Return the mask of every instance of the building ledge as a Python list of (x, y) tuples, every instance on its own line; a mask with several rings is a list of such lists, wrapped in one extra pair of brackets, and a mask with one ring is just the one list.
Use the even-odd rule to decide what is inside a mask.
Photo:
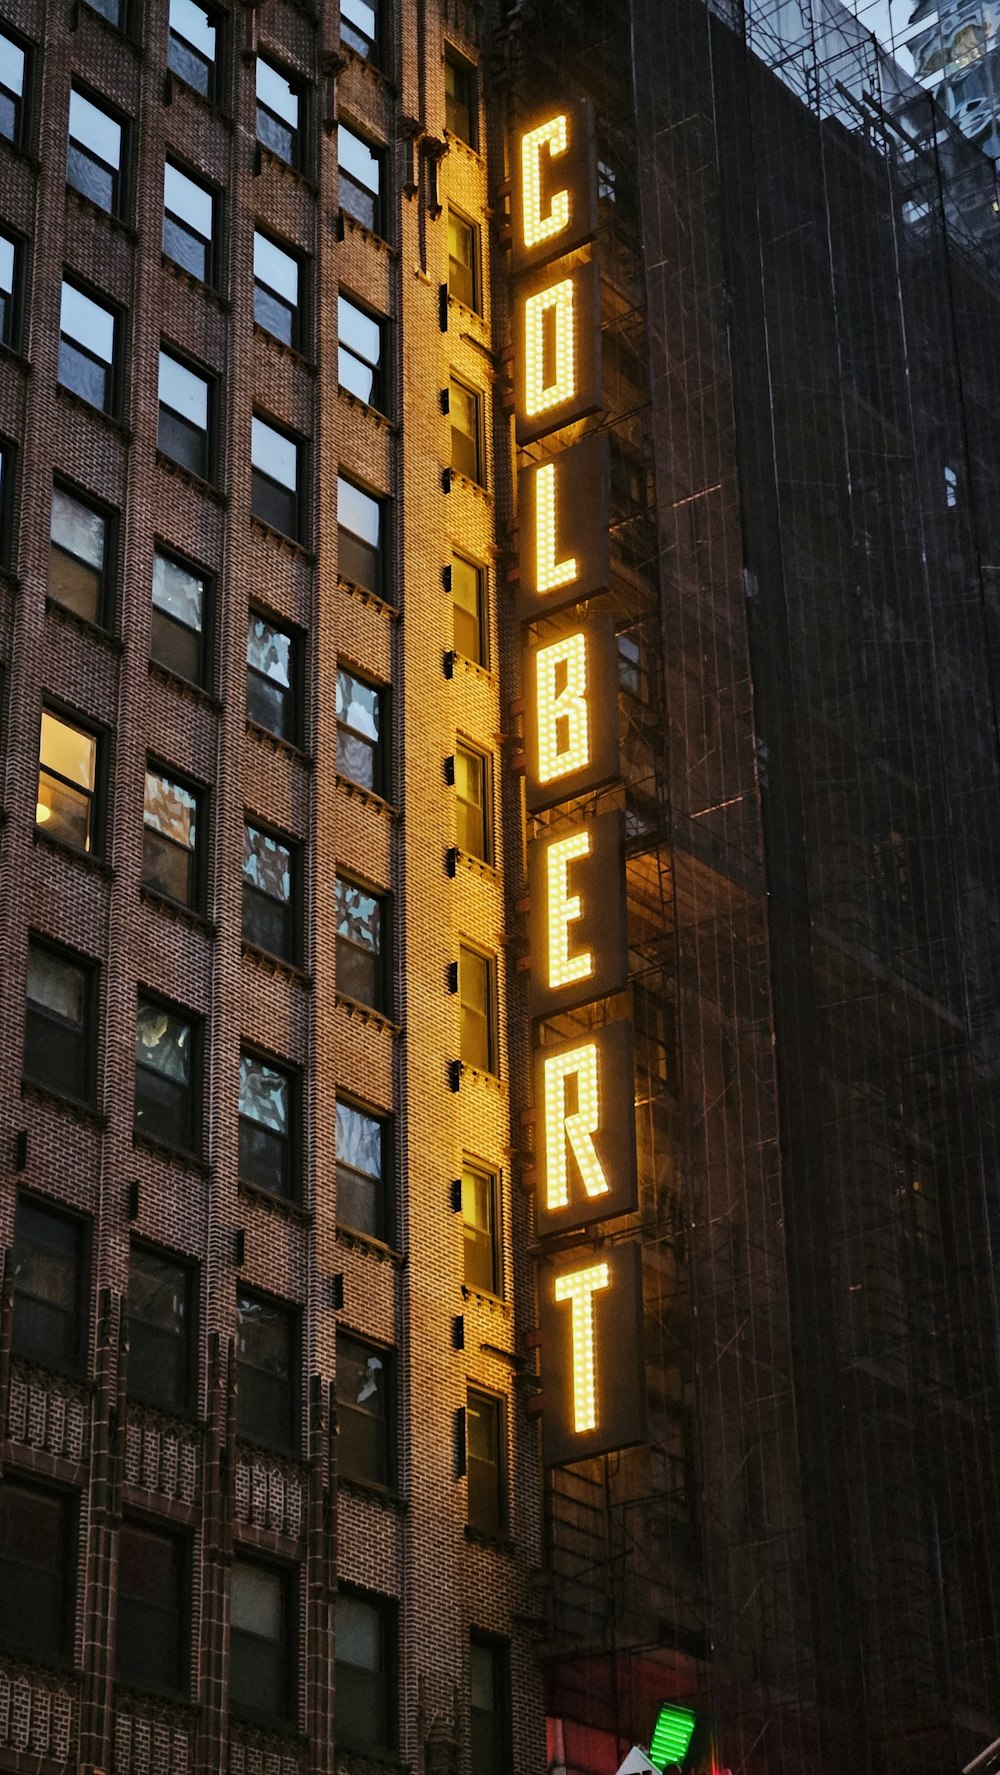
[(143, 1150), (185, 1172), (194, 1172), (204, 1178), (210, 1178), (213, 1174), (213, 1166), (201, 1156), (171, 1145), (139, 1130), (133, 1130), (133, 1147), (139, 1150)]
[(217, 924), (204, 914), (189, 906), (177, 901), (146, 884), (140, 884), (140, 899), (165, 916), (187, 925), (192, 928), (200, 931), (213, 941), (217, 934)]
[(252, 1204), (266, 1209), (293, 1223), (308, 1226), (313, 1223), (313, 1214), (300, 1203), (293, 1199), (279, 1195), (244, 1179), (238, 1179), (238, 1195)]
[(51, 850), (74, 864), (83, 868), (108, 880), (113, 880), (115, 872), (112, 865), (104, 858), (82, 850), (65, 842), (36, 824), (33, 830), (33, 842)]
[(217, 696), (203, 687), (177, 673), (154, 658), (149, 658), (149, 675), (185, 698), (215, 714), (221, 713), (224, 705)]
[(312, 755), (293, 742), (248, 718), (245, 723), (247, 733), (267, 745), (276, 752), (282, 753), (296, 761), (309, 770), (313, 769), (313, 760)]
[(107, 1128), (107, 1117), (91, 1105), (25, 1078), (21, 1085), (21, 1098), (35, 1101), (48, 1107), (55, 1108), (68, 1115), (77, 1122), (102, 1132)]
[(338, 1472), (337, 1481), (338, 1489), (350, 1493), (400, 1515), (406, 1514), (409, 1508), (408, 1501), (392, 1488), (373, 1481), (363, 1480)]
[(315, 554), (313, 550), (291, 535), (268, 523), (255, 513), (251, 513), (250, 522), (251, 530), (267, 538), (283, 550), (311, 565), (315, 565)]
[(165, 252), (161, 250), (161, 264), (163, 271), (194, 293), (208, 300), (211, 304), (227, 314), (231, 311), (231, 301), (211, 284), (190, 272)]
[(336, 992), (336, 1003), (338, 1007), (344, 1009), (348, 1016), (358, 1018), (365, 1024), (379, 1028), (393, 1036), (400, 1036), (403, 1027), (378, 1010), (342, 993)]
[(389, 819), (397, 819), (401, 816), (399, 808), (376, 793), (343, 776), (338, 772), (335, 776), (336, 785), (352, 798), (360, 800), (364, 805), (369, 806)]
[(228, 505), (228, 494), (215, 484), (184, 465), (157, 447), (156, 460), (158, 467), (204, 495), (223, 508)]
[(46, 593), (46, 613), (52, 615), (110, 651), (120, 655), (125, 652), (125, 644), (119, 635), (99, 624), (95, 623), (63, 604), (53, 596)]
[(117, 416), (102, 409), (80, 396), (60, 382), (56, 383), (57, 401), (82, 414), (86, 414), (94, 421), (113, 434), (122, 444), (127, 445), (132, 442), (132, 433), (130, 427)]
[(243, 956), (262, 972), (281, 977), (292, 983), (311, 990), (314, 983), (313, 975), (302, 967), (256, 945), (244, 939), (241, 946)]
[(335, 1232), (336, 1240), (348, 1248), (370, 1257), (380, 1263), (387, 1262), (398, 1268), (403, 1268), (407, 1260), (403, 1252), (374, 1236), (338, 1223)]
[(400, 613), (398, 607), (377, 593), (338, 574), (338, 587), (363, 603), (378, 610), (388, 618), (398, 618)]
[(254, 337), (260, 341), (265, 348), (276, 356), (296, 364), (304, 371), (314, 377), (318, 371), (314, 359), (279, 338), (255, 320), (253, 328)]

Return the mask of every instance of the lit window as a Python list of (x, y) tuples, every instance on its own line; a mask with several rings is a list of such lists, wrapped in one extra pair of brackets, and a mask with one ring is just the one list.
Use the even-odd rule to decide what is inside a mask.
[(293, 1602), (294, 1582), (292, 1571), (238, 1557), (232, 1565), (230, 1613), (229, 1703), (235, 1715), (264, 1723), (288, 1724), (294, 1711), (296, 1626)]
[(25, 113), (24, 104), (27, 81), (27, 51), (4, 30), (0, 34), (0, 135), (17, 144), (23, 141), (25, 126)]
[(270, 620), (250, 612), (247, 651), (248, 674), (247, 691), (247, 718), (261, 727), (289, 741), (294, 741), (297, 736), (295, 685), (296, 646), (293, 637)]
[(496, 1172), (467, 1162), (462, 1169), (462, 1211), (464, 1230), (464, 1279), (467, 1286), (494, 1295), (500, 1294), (500, 1255), (498, 1202), (499, 1182)]
[(259, 325), (288, 346), (302, 349), (301, 270), (299, 259), (259, 231), (254, 232), (254, 318)]
[(464, 743), (458, 743), (455, 755), (455, 781), (457, 808), (457, 840), (459, 848), (467, 854), (487, 862), (491, 860), (491, 825), (489, 760), (486, 756)]
[(210, 466), (210, 428), (212, 401), (212, 386), (208, 378), (185, 365), (169, 352), (161, 349), (159, 356), (159, 405), (157, 443), (163, 453), (202, 478), (207, 478)]
[(198, 839), (199, 811), (197, 793), (183, 783), (168, 778), (155, 768), (147, 767), (145, 781), (142, 880), (144, 885), (184, 905), (194, 906), (200, 896)]
[(116, 1596), (115, 1681), (133, 1688), (174, 1695), (182, 1694), (187, 1685), (185, 1646), (190, 1646), (190, 1624), (185, 1621), (187, 1545), (178, 1534), (127, 1522), (119, 1530)]
[(254, 515), (265, 523), (291, 537), (298, 537), (301, 529), (300, 508), (302, 443), (255, 414), (252, 419), (251, 461), (252, 465), (251, 509)]
[(17, 1203), (13, 1253), (13, 1308), (12, 1351), (17, 1356), (67, 1373), (77, 1370), (85, 1346), (84, 1273), (84, 1225), (80, 1221), (21, 1196)]
[(340, 0), (341, 39), (359, 55), (377, 66), (379, 61), (379, 18), (380, 0)]
[(341, 209), (378, 236), (385, 233), (382, 196), (384, 180), (384, 153), (370, 146), (342, 123), (338, 128), (338, 160)]
[(199, 1059), (196, 1025), (177, 1015), (158, 1002), (139, 997), (136, 1038), (135, 1132), (185, 1152), (195, 1151), (198, 1135), (196, 1090)]
[(94, 508), (56, 484), (53, 493), (51, 512), (48, 592), (55, 600), (96, 625), (105, 619), (109, 548), (109, 520)]
[(336, 945), (337, 988), (339, 993), (378, 1010), (384, 1010), (387, 1002), (386, 939), (386, 899), (338, 876), (335, 889), (337, 938)]
[(38, 785), (36, 803), (36, 824), (49, 836), (82, 851), (95, 850), (97, 841), (96, 819), (97, 807), (98, 741), (96, 735), (47, 709), (43, 709), (41, 719)]
[(93, 967), (33, 939), (29, 944), (28, 959), (23, 1069), (25, 1078), (48, 1089), (82, 1103), (93, 1101), (95, 1067)]
[(476, 1775), (506, 1775), (512, 1764), (512, 1744), (509, 1673), (509, 1654), (506, 1646), (474, 1634), (470, 1638), (470, 1737), (471, 1765)]
[(381, 1240), (388, 1238), (389, 1225), (387, 1192), (389, 1129), (386, 1118), (366, 1112), (350, 1104), (338, 1101), (336, 1109), (336, 1170), (338, 1223)]
[(454, 211), (449, 209), (448, 220), (449, 274), (448, 283), (449, 294), (472, 310), (479, 312), (479, 234), (477, 226)]
[(289, 1310), (265, 1298), (242, 1292), (237, 1299), (237, 1432), (241, 1438), (264, 1447), (288, 1449), (294, 1444), (297, 1419), (295, 1322)]
[(168, 64), (173, 73), (206, 98), (213, 98), (216, 92), (218, 45), (218, 28), (217, 15), (191, 0), (169, 0)]
[(451, 557), (451, 583), (453, 606), (453, 639), (456, 652), (477, 664), (486, 664), (484, 608), (484, 570), (458, 554)]
[(476, 484), (483, 484), (481, 397), (478, 392), (452, 377), (449, 392), (449, 406), (451, 437), (451, 464), (454, 469)]
[(378, 595), (383, 595), (385, 566), (383, 543), (384, 521), (384, 502), (363, 490), (343, 476), (338, 476), (338, 544), (340, 577)]
[(478, 141), (478, 85), (476, 69), (452, 51), (447, 49), (445, 59), (445, 120), (448, 131), (475, 149)]
[(335, 1613), (335, 1739), (346, 1747), (368, 1753), (392, 1753), (395, 1747), (397, 1702), (394, 1674), (394, 1638), (391, 1605), (380, 1600), (342, 1593), (337, 1599)]
[(245, 1051), (240, 1060), (239, 1114), (239, 1178), (275, 1195), (290, 1197), (296, 1193), (293, 1171), (294, 1151), (294, 1087), (290, 1073)]
[(242, 930), (245, 941), (266, 952), (292, 962), (298, 957), (297, 908), (297, 849), (289, 842), (247, 821), (244, 831)]
[(493, 958), (462, 944), (459, 954), (458, 981), (461, 1020), (460, 1039), (460, 1054), (463, 1062), (483, 1072), (493, 1073), (497, 1071), (496, 1044), (496, 987), (495, 964)]
[(134, 1246), (131, 1253), (127, 1304), (128, 1338), (127, 1389), (131, 1397), (167, 1409), (183, 1410), (191, 1403), (194, 1343), (193, 1278), (190, 1266), (145, 1247)]
[(207, 586), (204, 574), (157, 549), (154, 553), (152, 587), (151, 656), (158, 663), (191, 683), (203, 683), (205, 674), (205, 625)]
[(72, 1575), (75, 1565), (75, 1538), (71, 1526), (71, 1503), (66, 1495), (18, 1483), (8, 1474), (0, 1493), (0, 1645), (6, 1653), (48, 1665), (61, 1664), (70, 1653), (75, 1610)]
[(340, 386), (379, 411), (385, 411), (383, 351), (384, 340), (382, 324), (341, 293), (338, 300), (338, 370)]
[(165, 254), (193, 276), (207, 283), (213, 282), (213, 258), (216, 200), (212, 191), (168, 160), (164, 163), (164, 199), (163, 250)]
[(500, 1398), (469, 1388), (467, 1396), (467, 1446), (468, 1524), (490, 1535), (499, 1535), (506, 1528), (506, 1493), (503, 1452), (504, 1446), (504, 1406)]
[(385, 764), (383, 731), (384, 719), (384, 693), (342, 667), (338, 670), (336, 694), (337, 745), (336, 764), (340, 775), (379, 794), (383, 793)]
[(101, 208), (113, 214), (121, 214), (123, 194), (122, 175), (124, 137), (123, 124), (105, 109), (73, 87), (70, 95), (67, 182)]
[(76, 285), (64, 280), (62, 285), (58, 377), (60, 383), (100, 410), (111, 413), (117, 404), (116, 376), (117, 320), (114, 312), (85, 294)]
[(347, 1477), (388, 1485), (393, 1479), (390, 1443), (391, 1399), (391, 1358), (389, 1353), (342, 1333), (337, 1339), (336, 1388), (339, 1440), (339, 1471)]
[(12, 348), (16, 345), (19, 333), (17, 309), (20, 249), (19, 243), (4, 233), (0, 233), (0, 343)]
[(256, 66), (257, 117), (256, 128), (258, 140), (280, 159), (296, 168), (301, 164), (302, 143), (300, 125), (301, 98), (299, 88), (265, 58), (258, 56)]

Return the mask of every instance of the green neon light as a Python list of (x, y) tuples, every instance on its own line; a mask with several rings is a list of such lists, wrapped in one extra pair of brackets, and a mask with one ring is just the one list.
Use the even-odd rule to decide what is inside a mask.
[(696, 1715), (689, 1710), (672, 1704), (665, 1704), (660, 1710), (650, 1744), (649, 1758), (660, 1770), (664, 1770), (668, 1764), (681, 1762), (686, 1754), (695, 1728)]

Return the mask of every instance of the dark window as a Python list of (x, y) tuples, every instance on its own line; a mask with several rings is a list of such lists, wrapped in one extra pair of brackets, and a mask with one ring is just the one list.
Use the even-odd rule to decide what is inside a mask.
[(463, 742), (458, 742), (455, 755), (455, 778), (457, 813), (457, 840), (459, 848), (469, 855), (487, 862), (491, 861), (491, 828), (490, 761), (485, 755)]
[(254, 234), (254, 316), (257, 323), (288, 346), (302, 349), (302, 267), (299, 259), (258, 230)]
[(259, 54), (256, 63), (256, 92), (257, 98), (256, 131), (258, 140), (280, 159), (295, 167), (301, 166), (302, 150), (301, 117), (303, 99), (299, 86)]
[(385, 509), (383, 501), (367, 493), (341, 475), (338, 479), (338, 527), (339, 572), (341, 577), (378, 595), (382, 595), (385, 582), (385, 569), (383, 541)]
[(127, 1387), (131, 1397), (168, 1409), (183, 1409), (190, 1404), (194, 1329), (192, 1272), (187, 1265), (144, 1247), (132, 1246), (128, 1295), (128, 1344)]
[(151, 635), (151, 658), (189, 682), (204, 683), (206, 660), (205, 633), (207, 595), (207, 580), (202, 572), (157, 549), (153, 559)]
[(81, 1222), (22, 1197), (17, 1203), (13, 1257), (13, 1287), (14, 1299), (12, 1348), (15, 1355), (61, 1371), (74, 1371), (79, 1368), (84, 1342), (83, 1275), (84, 1229)]
[(241, 1292), (237, 1300), (237, 1427), (239, 1435), (249, 1442), (277, 1449), (290, 1449), (295, 1441), (297, 1418), (297, 1393), (294, 1320), (291, 1311), (259, 1296)]
[(506, 1775), (512, 1766), (512, 1744), (509, 1677), (509, 1653), (505, 1646), (473, 1634), (470, 1639), (470, 1738), (471, 1766), (476, 1775)]
[(87, 853), (98, 848), (97, 799), (99, 744), (96, 734), (43, 707), (41, 718), (38, 783), (36, 805), (36, 824), (48, 835)]
[(389, 1235), (389, 1207), (388, 1196), (390, 1136), (388, 1120), (344, 1102), (338, 1102), (336, 1109), (336, 1153), (337, 1219), (340, 1224), (382, 1240)]
[(91, 622), (98, 623), (105, 619), (110, 549), (109, 519), (93, 506), (56, 484), (52, 494), (48, 593), (58, 602)]
[(242, 932), (244, 940), (269, 953), (294, 963), (298, 958), (298, 850), (292, 843), (246, 821), (244, 831)]
[(504, 1469), (504, 1409), (502, 1399), (469, 1388), (467, 1395), (467, 1443), (468, 1521), (471, 1526), (491, 1535), (499, 1535), (506, 1527), (506, 1503)]
[(296, 679), (296, 649), (293, 637), (268, 619), (250, 612), (247, 651), (248, 674), (247, 695), (247, 715), (249, 720), (289, 741), (295, 741), (299, 735), (295, 701)]
[(340, 18), (342, 40), (358, 54), (377, 66), (379, 62), (379, 15), (381, 0), (341, 0)]
[(103, 107), (74, 87), (70, 93), (67, 168), (67, 182), (102, 209), (116, 215), (122, 213), (124, 196), (122, 176), (125, 143), (123, 123)]
[(298, 1193), (295, 1172), (295, 1082), (289, 1072), (253, 1054), (243, 1052), (240, 1061), (239, 1116), (239, 1178), (276, 1195), (291, 1197)]
[(364, 1752), (391, 1753), (395, 1748), (397, 1703), (394, 1675), (394, 1642), (392, 1604), (377, 1600), (342, 1593), (337, 1600), (335, 1614), (335, 1734), (338, 1743)]
[(203, 96), (213, 98), (216, 94), (218, 59), (218, 26), (216, 14), (190, 0), (170, 0), (169, 16), (168, 61), (171, 70)]
[(365, 682), (344, 667), (339, 667), (337, 678), (336, 701), (337, 739), (337, 770), (344, 777), (378, 794), (383, 793), (385, 768), (384, 693), (376, 687)]
[(194, 1152), (198, 1135), (196, 1091), (198, 1080), (197, 1026), (157, 1002), (140, 998), (138, 1004), (136, 1043), (135, 1132), (187, 1152)]
[(383, 152), (373, 148), (342, 123), (338, 128), (338, 156), (340, 207), (365, 227), (380, 236), (386, 233), (383, 197), (385, 178)]
[(13, 500), (13, 447), (0, 440), (0, 565), (6, 565), (10, 557), (11, 527), (11, 516)]
[(0, 134), (15, 143), (22, 144), (25, 133), (25, 95), (27, 87), (27, 51), (4, 30), (0, 35)]
[(80, 963), (61, 952), (32, 940), (29, 944), (26, 996), (24, 1071), (26, 1079), (81, 1102), (92, 1102), (94, 1089), (93, 966)]
[(451, 439), (451, 462), (454, 469), (477, 484), (483, 484), (481, 396), (476, 391), (452, 377), (449, 393), (449, 404)]
[(384, 1010), (387, 1002), (386, 969), (386, 898), (338, 876), (335, 887), (337, 934), (337, 989), (340, 993), (379, 1010)]
[(293, 1714), (295, 1622), (292, 1573), (237, 1557), (232, 1566), (230, 1613), (229, 1701), (233, 1714), (270, 1722), (287, 1723)]
[(182, 363), (170, 353), (161, 349), (159, 356), (159, 409), (157, 444), (162, 452), (202, 478), (208, 478), (210, 466), (210, 432), (212, 401), (212, 385), (208, 378)]
[(0, 1491), (0, 1646), (7, 1652), (43, 1663), (62, 1663), (70, 1647), (75, 1606), (72, 1570), (74, 1547), (69, 1499), (57, 1494), (19, 1484), (8, 1477)]
[(496, 1044), (496, 980), (494, 959), (462, 944), (459, 954), (459, 993), (461, 1013), (460, 1051), (463, 1062), (484, 1072), (495, 1073), (497, 1069)]
[(391, 1354), (342, 1333), (337, 1340), (336, 1388), (339, 1434), (339, 1470), (346, 1477), (388, 1485), (394, 1477), (390, 1435), (392, 1414), (391, 1389), (392, 1364)]
[(451, 577), (453, 608), (453, 638), (455, 650), (465, 658), (481, 665), (486, 664), (484, 570), (458, 554), (451, 557)]
[(501, 1294), (501, 1277), (499, 1223), (499, 1181), (496, 1172), (466, 1161), (462, 1170), (462, 1210), (464, 1229), (464, 1280), (469, 1287), (495, 1295)]
[(145, 885), (184, 905), (195, 906), (200, 898), (198, 838), (199, 796), (191, 788), (164, 775), (156, 769), (147, 767), (145, 779), (142, 880)]
[(445, 56), (445, 112), (447, 130), (475, 149), (478, 143), (478, 83), (476, 69), (449, 49)]
[(448, 293), (474, 311), (479, 312), (479, 232), (477, 226), (454, 211), (449, 209), (448, 222), (449, 269)]
[(297, 440), (255, 414), (252, 419), (252, 442), (251, 446), (252, 480), (251, 506), (253, 514), (267, 524), (293, 538), (299, 537), (301, 530), (301, 471), (304, 448)]
[(339, 384), (362, 401), (380, 411), (385, 411), (384, 368), (384, 330), (381, 322), (357, 306), (353, 301), (341, 294), (338, 300), (338, 364)]
[(125, 0), (85, 0), (91, 10), (95, 11), (109, 23), (121, 29), (125, 28), (127, 22)]
[(20, 291), (20, 243), (5, 233), (0, 232), (0, 344), (13, 348), (17, 345), (20, 331), (17, 307)]
[(168, 159), (164, 165), (164, 201), (163, 246), (164, 253), (196, 278), (208, 283), (214, 282), (214, 248), (216, 224), (216, 196), (208, 187), (182, 170)]
[(85, 294), (76, 286), (65, 279), (62, 283), (58, 377), (60, 383), (100, 410), (110, 412), (117, 407), (116, 362), (118, 323), (114, 312)]
[(185, 1631), (187, 1546), (178, 1535), (126, 1522), (119, 1531), (115, 1673), (118, 1683), (177, 1695), (187, 1686), (184, 1647), (191, 1640)]

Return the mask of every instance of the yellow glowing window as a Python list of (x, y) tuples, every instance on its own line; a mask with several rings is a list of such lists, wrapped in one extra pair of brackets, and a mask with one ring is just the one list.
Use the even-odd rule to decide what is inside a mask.
[(36, 822), (49, 835), (80, 850), (92, 851), (95, 841), (95, 809), (98, 741), (94, 735), (47, 709), (42, 711), (36, 805)]

